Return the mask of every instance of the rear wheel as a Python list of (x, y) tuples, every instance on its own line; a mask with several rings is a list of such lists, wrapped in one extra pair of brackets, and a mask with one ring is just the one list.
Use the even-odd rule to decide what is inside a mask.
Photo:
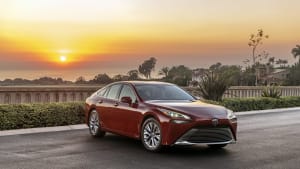
[(141, 136), (141, 140), (145, 148), (150, 151), (155, 152), (159, 151), (162, 147), (161, 142), (162, 138), (160, 125), (158, 121), (157, 120), (153, 118), (148, 118), (150, 119), (145, 120), (142, 126)]
[(101, 130), (100, 119), (99, 114), (96, 110), (92, 110), (90, 113), (89, 118), (89, 128), (90, 134), (94, 137), (103, 137), (105, 134), (105, 132)]
[(228, 145), (226, 144), (215, 144), (211, 145), (208, 145), (209, 147), (215, 149), (219, 149), (224, 147)]

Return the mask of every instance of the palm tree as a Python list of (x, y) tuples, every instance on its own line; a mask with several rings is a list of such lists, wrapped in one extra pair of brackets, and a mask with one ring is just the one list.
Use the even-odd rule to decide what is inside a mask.
[(157, 61), (157, 59), (153, 57), (149, 58), (151, 59), (146, 60), (140, 65), (139, 65), (138, 69), (139, 73), (140, 73), (147, 79), (151, 79), (151, 72), (154, 71), (154, 68)]
[(165, 67), (161, 68), (161, 70), (157, 73), (160, 75), (164, 76), (165, 79), (168, 75), (170, 69), (168, 68), (170, 67)]
[(280, 65), (281, 69), (282, 68), (286, 67), (286, 64), (289, 62), (286, 60), (282, 59), (278, 59), (276, 62), (276, 64)]
[(300, 45), (296, 45), (296, 47), (292, 49), (291, 53), (292, 53), (295, 58), (299, 57), (298, 59), (299, 59), (298, 63), (300, 63), (300, 49)]
[(275, 61), (275, 57), (270, 57), (268, 61), (269, 64), (272, 65), (273, 65)]

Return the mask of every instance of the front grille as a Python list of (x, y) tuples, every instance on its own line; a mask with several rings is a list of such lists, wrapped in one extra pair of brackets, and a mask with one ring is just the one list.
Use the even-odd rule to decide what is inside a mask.
[(233, 140), (233, 136), (231, 130), (228, 128), (193, 128), (186, 133), (179, 139), (176, 141), (179, 142), (200, 143), (204, 143), (207, 144), (212, 143), (210, 144), (216, 143), (229, 142)]

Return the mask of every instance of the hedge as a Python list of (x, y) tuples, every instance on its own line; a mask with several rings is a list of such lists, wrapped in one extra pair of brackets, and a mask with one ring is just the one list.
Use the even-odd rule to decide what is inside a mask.
[[(0, 130), (27, 128), (39, 127), (58, 126), (78, 124), (84, 123), (84, 103), (79, 102), (77, 103), (61, 103), (39, 104), (32, 104), (10, 105), (0, 105)], [(223, 101), (219, 102), (204, 100), (204, 102), (221, 105), (227, 107), (235, 112), (255, 110), (273, 109), (278, 108), (295, 107), (300, 106), (300, 97), (284, 97), (276, 99), (274, 98), (269, 98), (262, 97), (258, 98), (238, 98), (224, 99)]]
[(51, 103), (49, 104), (31, 104), (9, 105), (0, 105), (0, 130), (16, 129), (25, 128), (41, 127), (56, 126), (79, 124), (84, 123), (84, 103)]
[(300, 106), (300, 97), (289, 97), (273, 98), (263, 97), (259, 97), (257, 98), (229, 98), (225, 99), (220, 102), (210, 101), (205, 100), (204, 102), (221, 105), (230, 109), (234, 111), (234, 112), (238, 112), (256, 110), (274, 109), (277, 108), (297, 107)]

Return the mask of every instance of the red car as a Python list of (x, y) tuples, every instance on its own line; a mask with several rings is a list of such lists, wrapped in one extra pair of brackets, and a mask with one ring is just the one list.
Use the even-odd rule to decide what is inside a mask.
[(237, 119), (233, 112), (223, 107), (204, 103), (198, 100), (179, 87), (170, 83), (137, 81), (125, 81), (123, 82), (118, 82), (107, 85), (91, 95), (86, 101), (86, 121), (92, 136), (97, 137), (103, 137), (106, 132), (110, 132), (130, 137), (141, 140), (146, 149), (152, 151), (157, 151), (164, 146), (177, 145), (191, 145), (204, 144), (216, 148), (220, 148), (236, 141)]

